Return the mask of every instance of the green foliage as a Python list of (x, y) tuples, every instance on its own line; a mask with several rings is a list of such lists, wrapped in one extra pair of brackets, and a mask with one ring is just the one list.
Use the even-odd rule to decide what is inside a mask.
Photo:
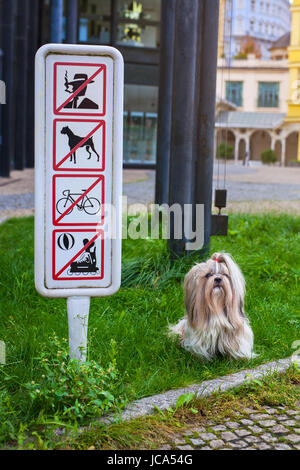
[(105, 369), (93, 360), (81, 364), (77, 359), (69, 359), (67, 340), (60, 340), (54, 334), (38, 356), (33, 358), (33, 365), (35, 378), (37, 379), (25, 384), (25, 389), (29, 394), (32, 400), (32, 407), (38, 412), (43, 411), (43, 413), (53, 415), (59, 412), (68, 418), (80, 420), (84, 418), (100, 416), (104, 412), (116, 408), (120, 403), (120, 399), (116, 392), (118, 373), (116, 369), (115, 360)]
[(234, 60), (246, 60), (248, 57), (248, 53), (244, 53), (240, 52), (238, 54), (234, 56)]
[(227, 144), (223, 142), (217, 147), (216, 156), (219, 159), (233, 159), (234, 157), (234, 151), (233, 146)]
[[(225, 251), (231, 253), (245, 274), (247, 289), (245, 309), (254, 330), (256, 358), (250, 361), (237, 361), (224, 358), (216, 358), (209, 362), (201, 361), (180, 348), (167, 337), (167, 326), (178, 321), (184, 315), (183, 278), (192, 265), (202, 259), (198, 253), (171, 262), (165, 240), (123, 240), (122, 263), (122, 286), (118, 293), (108, 298), (92, 299), (89, 323), (89, 364), (97, 365), (95, 376), (90, 365), (85, 390), (102, 371), (110, 378), (109, 365), (113, 364), (116, 377), (112, 388), (102, 388), (114, 397), (113, 409), (125, 400), (137, 399), (167, 390), (196, 383), (290, 355), (295, 352), (291, 347), (300, 337), (299, 303), (300, 291), (300, 218), (286, 215), (242, 215), (229, 216), (229, 236), (211, 238), (211, 251)], [(54, 331), (60, 342), (67, 336), (66, 299), (47, 299), (38, 295), (34, 287), (33, 264), (33, 218), (10, 219), (0, 226), (0, 253), (0, 261), (3, 267), (0, 280), (0, 339), (6, 343), (7, 365), (0, 365), (0, 441), (14, 439), (22, 441), (26, 427), (51, 425), (59, 428), (61, 422), (74, 425), (74, 419), (81, 421), (91, 416), (97, 386), (93, 388), (91, 397), (86, 400), (80, 393), (79, 383), (71, 380), (73, 372), (81, 376), (76, 364), (66, 361), (66, 346), (56, 346), (50, 339)], [(47, 364), (52, 374), (57, 366), (57, 374), (46, 378), (45, 368)], [(72, 395), (73, 403), (63, 394), (65, 384)], [(99, 396), (103, 407), (112, 402), (108, 397)], [(59, 394), (50, 397), (50, 407), (47, 393), (53, 389)], [(43, 364), (38, 360), (44, 353), (49, 361)], [(42, 400), (36, 390), (43, 390)], [(63, 352), (60, 360), (57, 356), (58, 350)], [(76, 406), (76, 398), (83, 408)], [(38, 445), (46, 446), (46, 441)]]
[(276, 162), (277, 161), (277, 157), (275, 152), (271, 149), (270, 149), (263, 151), (261, 154), (261, 161), (265, 164), (271, 164)]
[(195, 399), (195, 393), (186, 393), (181, 395), (177, 398), (175, 410), (176, 408), (176, 410), (184, 406), (189, 404), (191, 401)]

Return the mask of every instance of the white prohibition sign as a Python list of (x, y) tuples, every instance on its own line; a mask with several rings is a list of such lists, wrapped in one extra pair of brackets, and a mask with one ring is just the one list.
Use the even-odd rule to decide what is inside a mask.
[[(112, 295), (119, 289), (121, 274), (121, 215), (120, 198), (122, 191), (123, 89), (123, 59), (118, 50), (107, 46), (98, 46), (47, 44), (39, 49), (36, 55), (35, 84), (35, 283), (37, 291), (43, 296), (80, 298)], [(111, 239), (104, 235), (104, 226), (115, 236)], [(114, 206), (114, 211), (105, 211), (105, 204)]]

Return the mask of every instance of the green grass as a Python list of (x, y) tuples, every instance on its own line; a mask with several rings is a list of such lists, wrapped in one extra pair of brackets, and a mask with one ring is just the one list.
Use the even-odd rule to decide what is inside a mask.
[[(299, 299), (300, 295), (300, 218), (285, 215), (277, 216), (268, 215), (262, 216), (231, 215), (229, 237), (213, 237), (211, 251), (226, 251), (232, 254), (244, 273), (247, 284), (246, 308), (255, 336), (255, 351), (260, 355), (254, 360), (241, 362), (218, 358), (208, 363), (200, 361), (178, 348), (166, 335), (167, 324), (177, 321), (184, 313), (182, 283), (184, 275), (197, 258), (188, 258), (171, 263), (169, 259), (165, 241), (155, 240), (123, 240), (123, 278), (121, 290), (112, 297), (92, 299), (89, 328), (89, 359), (97, 361), (105, 369), (114, 358), (120, 374), (120, 392), (127, 400), (138, 398), (250, 367), (266, 361), (291, 355), (293, 342), (300, 339)], [(7, 350), (7, 366), (0, 366), (0, 393), (7, 389), (13, 416), (24, 422), (33, 418), (30, 402), (24, 392), (23, 384), (36, 379), (35, 359), (39, 354), (42, 346), (47, 349), (50, 336), (54, 331), (59, 338), (67, 337), (66, 299), (44, 299), (36, 293), (33, 281), (33, 218), (10, 219), (0, 227), (0, 259), (1, 263), (0, 294), (0, 340), (5, 341)], [(11, 377), (5, 382), (5, 376)]]

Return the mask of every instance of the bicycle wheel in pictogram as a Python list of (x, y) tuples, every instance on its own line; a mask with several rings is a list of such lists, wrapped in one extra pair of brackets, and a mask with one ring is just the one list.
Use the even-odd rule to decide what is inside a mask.
[(95, 215), (99, 213), (101, 208), (101, 205), (98, 199), (94, 198), (87, 198), (84, 203), (83, 208), (86, 213), (90, 215)]
[[(72, 205), (72, 202), (69, 197), (68, 199), (66, 196), (66, 198), (62, 198), (57, 201), (56, 208), (57, 212), (61, 214), (65, 213), (68, 208)], [(72, 212), (73, 208), (73, 206), (67, 213), (66, 215), (68, 215)]]

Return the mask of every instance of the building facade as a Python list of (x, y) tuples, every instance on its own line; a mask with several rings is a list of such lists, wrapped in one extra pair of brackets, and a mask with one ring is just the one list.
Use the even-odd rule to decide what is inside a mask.
[(290, 30), (290, 5), (289, 0), (221, 0), (220, 11), (220, 24), (219, 35), (220, 39), (219, 52), (219, 57), (233, 58), (243, 53), (246, 38), (252, 38), (255, 43), (255, 49), (257, 56), (266, 59), (270, 57), (270, 48), (275, 41)]
[[(119, 49), (124, 57), (125, 67), (124, 112), (124, 162), (130, 164), (155, 164), (156, 154), (157, 113), (158, 103), (158, 77), (160, 30), (160, 16), (161, 0), (78, 0), (78, 14), (77, 44), (104, 44), (111, 45)], [(49, 43), (50, 31), (50, 0), (41, 0), (40, 15), (40, 27), (41, 43)], [(67, 0), (64, 0), (64, 16), (63, 20), (64, 30), (63, 37), (66, 41), (67, 5)]]
[[(285, 123), (298, 124), (299, 127), (300, 119), (300, 25), (300, 0), (294, 0), (291, 8), (292, 18), (291, 40), (289, 50), (289, 66), (290, 74), (288, 103), (288, 112)], [(297, 160), (300, 161), (300, 130), (299, 132), (298, 145)]]
[[(252, 18), (249, 14), (249, 6), (253, 13), (259, 7), (265, 12), (270, 11), (269, 22), (279, 15), (279, 7), (282, 17), (282, 22), (274, 23), (281, 26), (281, 33), (286, 26), (290, 28), (292, 32), (286, 32), (269, 47), (269, 59), (261, 58), (257, 50), (241, 54), (228, 61), (227, 57), (219, 58), (217, 80), (217, 95), (236, 108), (220, 109), (216, 114), (215, 148), (217, 155), (220, 144), (225, 144), (233, 149), (232, 156), (236, 162), (248, 158), (252, 161), (260, 161), (262, 152), (271, 149), (275, 152), (278, 161), (282, 166), (293, 164), (295, 160), (300, 160), (300, 138), (299, 134), (300, 108), (300, 0), (293, 0), (292, 8), (289, 2), (282, 1), (270, 2), (251, 1), (242, 0), (241, 2), (233, 0), (232, 7), (234, 14), (233, 34), (236, 30), (234, 26), (237, 18), (237, 11), (248, 8), (248, 16), (244, 16), (245, 22)], [(223, 3), (224, 36), (226, 38), (226, 9)], [(290, 15), (286, 14), (286, 7), (291, 8), (292, 16), (292, 22), (290, 26)], [(256, 24), (264, 20), (262, 15), (253, 18)], [(237, 43), (233, 41), (233, 51)], [(252, 35), (256, 39), (260, 37)]]
[[(244, 160), (246, 155), (253, 161), (260, 161), (262, 151), (271, 149), (275, 151), (279, 163), (283, 166), (288, 165), (296, 159), (298, 152), (300, 112), (297, 119), (288, 119), (289, 87), (289, 63), (287, 59), (278, 60), (274, 49), (274, 60), (262, 60), (250, 55), (247, 60), (233, 60), (229, 69), (224, 59), (219, 59), (217, 79), (217, 96), (225, 97), (226, 101), (234, 105), (235, 109), (223, 109), (217, 111), (215, 139), (215, 149), (219, 147), (220, 143), (225, 143), (233, 148), (235, 161)], [(279, 41), (280, 54), (286, 55), (288, 48), (288, 42)], [(300, 108), (298, 104), (298, 113)]]

